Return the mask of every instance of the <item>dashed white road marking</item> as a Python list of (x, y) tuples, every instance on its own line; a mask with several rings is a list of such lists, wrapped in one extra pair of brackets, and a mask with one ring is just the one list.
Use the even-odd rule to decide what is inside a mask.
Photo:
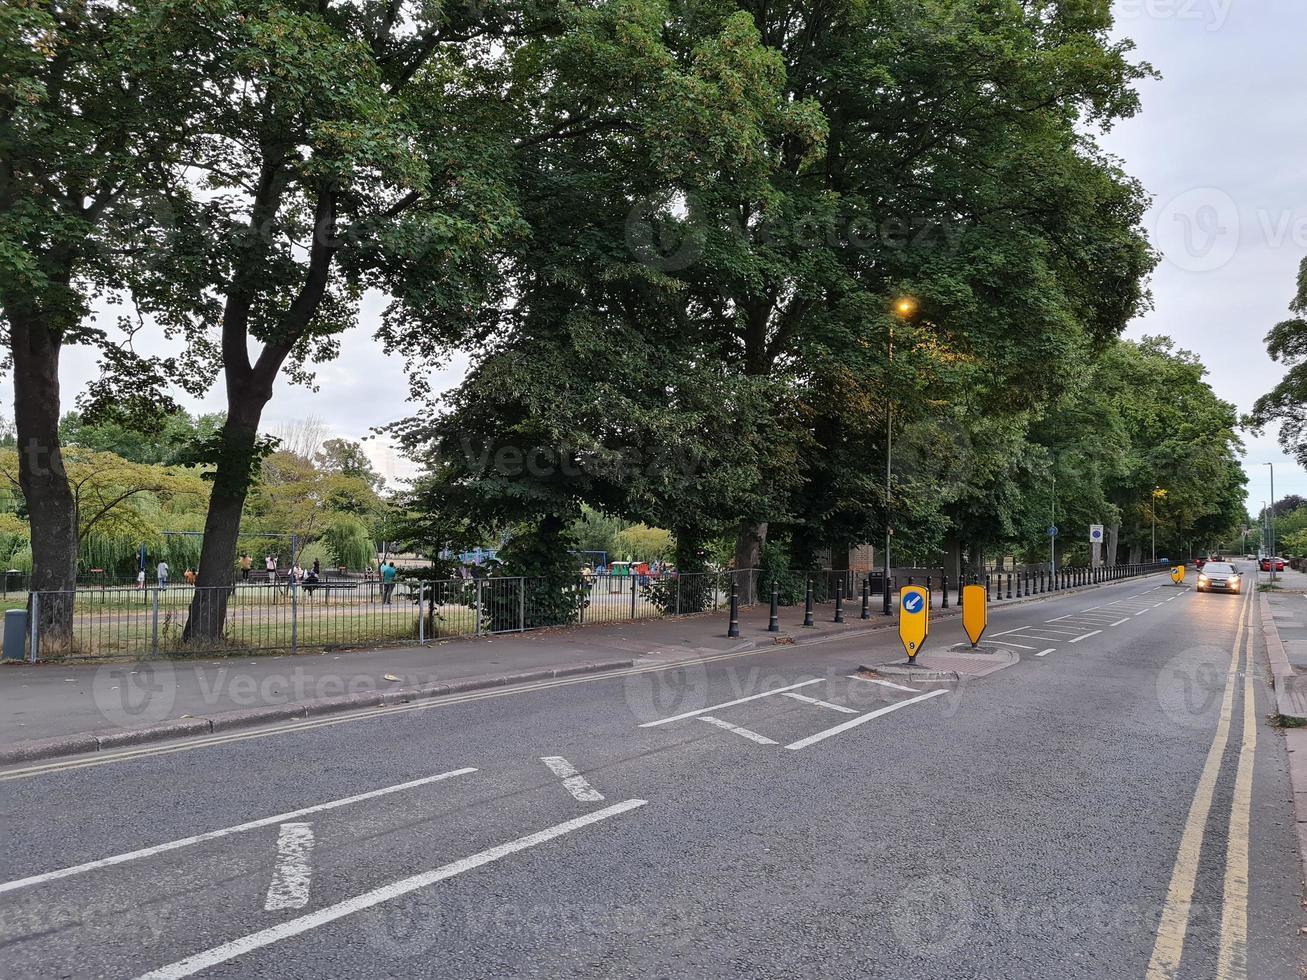
[(1048, 648), (1034, 655), (1037, 657), (1044, 657), (1053, 652), (1055, 652), (1056, 648)]
[(1141, 616), (1152, 610), (1150, 609), (1144, 609), (1134, 614), (1136, 617)]
[(751, 730), (728, 722), (710, 715), (701, 715), (698, 720), (705, 722), (759, 744), (768, 745), (777, 745), (776, 741)]
[(853, 714), (857, 713), (856, 709), (822, 700), (795, 692), (785, 692), (782, 696), (845, 713)]
[(1072, 635), (1080, 633), (1084, 628), (1084, 626), (1044, 626), (1036, 627), (1043, 632), (1056, 633), (1064, 633)]
[(799, 750), (859, 726), (874, 719), (908, 706), (948, 693), (947, 689), (941, 688), (898, 702), (859, 716), (841, 724), (798, 740), (785, 746), (789, 750)]
[(1069, 642), (1073, 644), (1096, 635), (1100, 634), (1103, 630), (1097, 630), (1083, 635), (1070, 640)]
[(546, 765), (551, 771), (563, 781), (563, 785), (574, 798), (581, 802), (600, 802), (604, 800), (604, 796), (592, 787), (588, 782), (566, 758), (556, 757), (541, 757), (540, 761)]
[(312, 814), (327, 811), (478, 771), (474, 768), (463, 768), (304, 808), (193, 836), (29, 877), (0, 884), (0, 893), (67, 877), (81, 873), (148, 857), (200, 843), (267, 826), (279, 824)]
[(821, 677), (809, 680), (729, 701), (686, 712), (640, 725), (640, 728), (654, 727), (703, 714), (707, 712), (748, 702), (762, 698), (775, 695), (791, 690), (823, 682)]
[(848, 675), (850, 679), (876, 684), (886, 687), (913, 693), (920, 693), (920, 689), (905, 686), (878, 679), (867, 678), (856, 675)]
[(309, 901), (311, 874), (310, 857), (315, 838), (312, 824), (307, 822), (281, 824), (277, 845), (277, 863), (265, 899), (264, 908), (268, 911), (303, 908)]
[(250, 952), (307, 932), (355, 913), (371, 908), (527, 849), (543, 844), (577, 830), (646, 805), (646, 800), (631, 799), (584, 815), (420, 874), (411, 876), (316, 911), (190, 956), (145, 974), (137, 980), (179, 980)]
[[(1001, 642), (994, 640), (980, 640), (976, 645), (993, 645), (1003, 647), (1015, 647), (1020, 649), (1033, 650), (1037, 648), (1005, 640)], [(1022, 633), (1023, 638), (1030, 638), (1023, 635)]]
[(1127, 617), (1109, 625), (1112, 627), (1118, 626), (1128, 622), (1130, 617)]

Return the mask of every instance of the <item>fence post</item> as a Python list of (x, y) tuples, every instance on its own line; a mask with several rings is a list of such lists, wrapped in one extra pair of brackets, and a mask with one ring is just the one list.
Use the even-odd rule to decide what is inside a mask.
[(483, 580), (479, 577), (474, 580), (476, 584), (475, 601), (475, 610), (476, 616), (475, 631), (475, 635), (480, 635), (482, 631), (482, 588)]
[(298, 582), (293, 579), (290, 584), (292, 621), (291, 622), (291, 650), (293, 654), (297, 652), (298, 644), (297, 640), (298, 622)]
[(151, 656), (158, 656), (158, 630), (159, 608), (159, 589), (156, 587), (152, 592)]
[(633, 573), (631, 576), (631, 594), (630, 617), (633, 622), (636, 617), (636, 603), (638, 575)]
[[(525, 632), (525, 576), (520, 576), (519, 581), (519, 632)], [(583, 600), (583, 608), (585, 602), (589, 602), (590, 586), (587, 582), (585, 596)]]
[(675, 611), (676, 616), (680, 616), (681, 598), (681, 582), (682, 580), (679, 568), (676, 573), (676, 588)]
[(36, 663), (39, 658), (39, 631), (40, 609), (40, 592), (31, 592), (31, 620), (29, 624), (30, 639), (29, 644), (29, 662)]
[(419, 632), (419, 643), (425, 643), (425, 627), (426, 623), (425, 610), (425, 596), (426, 582), (419, 582), (418, 602)]

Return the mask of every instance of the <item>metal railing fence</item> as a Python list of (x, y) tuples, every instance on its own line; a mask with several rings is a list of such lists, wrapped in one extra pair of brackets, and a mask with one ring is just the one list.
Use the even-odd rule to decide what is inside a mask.
[[(252, 580), (221, 589), (177, 585), (30, 593), (9, 598), (7, 608), (20, 608), (29, 601), (28, 656), (32, 659), (136, 658), (371, 646), (399, 642), (422, 642), (456, 636), (518, 632), (551, 627), (627, 622), (727, 610), (734, 589), (741, 606), (770, 603), (774, 583), (780, 605), (802, 605), (811, 583), (814, 602), (834, 602), (839, 591), (852, 609), (863, 591), (882, 598), (886, 584), (882, 572), (824, 570), (778, 574), (750, 569), (687, 573), (584, 575), (561, 587), (536, 576), (415, 581), (340, 580), (295, 584)], [(1138, 565), (1102, 569), (1066, 568), (979, 574), (945, 580), (941, 571), (890, 576), (890, 592), (912, 583), (957, 593), (967, 581), (988, 586), (993, 602), (1147, 574), (1166, 566)]]

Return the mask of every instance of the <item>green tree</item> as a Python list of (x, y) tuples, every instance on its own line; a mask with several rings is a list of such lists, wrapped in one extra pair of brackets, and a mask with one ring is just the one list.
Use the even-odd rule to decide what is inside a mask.
[[(59, 435), (60, 404), (59, 364), (65, 346), (85, 343), (102, 348), (104, 374), (93, 394), (103, 403), (120, 383), (131, 397), (119, 401), (143, 409), (165, 402), (158, 396), (172, 365), (139, 357), (87, 322), (93, 300), (108, 302), (130, 286), (138, 288), (144, 307), (161, 282), (136, 245), (158, 231), (162, 221), (151, 184), (167, 161), (173, 160), (207, 59), (193, 50), (193, 4), (166, 0), (74, 0), (64, 3), (21, 2), (0, 5), (0, 314), (13, 373), (20, 485), (30, 510), (33, 589), (63, 592), (74, 587), (78, 544), (74, 495), (68, 484)], [(71, 628), (71, 603), (52, 598), (43, 604), (41, 629), (55, 643), (67, 642)]]

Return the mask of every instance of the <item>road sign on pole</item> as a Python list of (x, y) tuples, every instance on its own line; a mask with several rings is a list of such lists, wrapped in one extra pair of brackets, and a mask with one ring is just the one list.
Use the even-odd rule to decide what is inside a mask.
[(920, 586), (907, 586), (900, 590), (900, 600), (899, 635), (910, 662), (914, 661), (928, 635), (929, 629), (930, 603), (928, 590)]
[(973, 648), (978, 644), (984, 633), (987, 626), (987, 593), (985, 587), (981, 585), (968, 585), (964, 587), (963, 616), (963, 625)]
[(1091, 543), (1100, 544), (1104, 541), (1104, 526), (1100, 524), (1095, 524), (1090, 526), (1089, 531), (1089, 539)]

